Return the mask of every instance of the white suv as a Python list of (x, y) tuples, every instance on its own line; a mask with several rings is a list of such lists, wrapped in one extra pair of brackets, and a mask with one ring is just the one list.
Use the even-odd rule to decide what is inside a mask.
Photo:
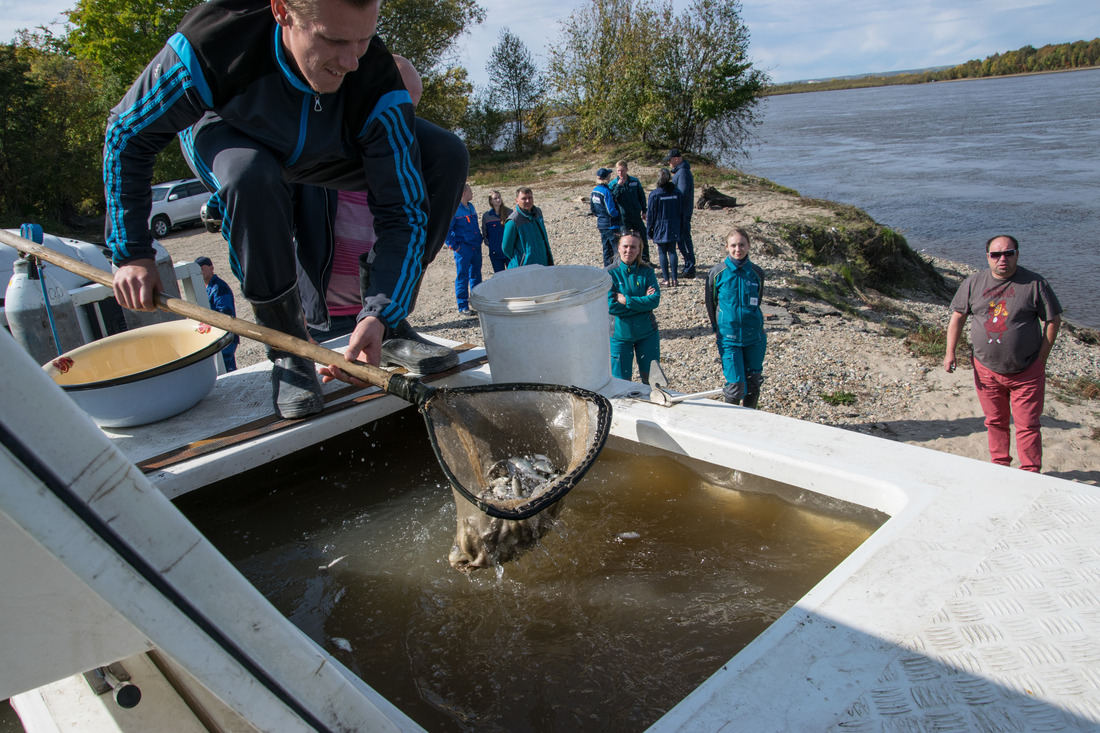
[(171, 228), (180, 225), (200, 221), (200, 210), (211, 194), (199, 179), (189, 179), (152, 185), (152, 205), (149, 224), (153, 236), (159, 239), (167, 235)]

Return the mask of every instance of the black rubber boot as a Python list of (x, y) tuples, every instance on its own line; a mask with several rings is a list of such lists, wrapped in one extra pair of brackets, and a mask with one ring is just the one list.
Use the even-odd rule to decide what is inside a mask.
[(386, 329), (386, 339), (383, 343), (381, 360), (383, 365), (397, 364), (417, 374), (431, 374), (447, 370), (457, 366), (459, 359), (457, 352), (450, 348), (427, 340), (414, 331), (407, 320), (401, 320), (396, 327)]
[(726, 383), (723, 388), (723, 400), (729, 404), (740, 405), (742, 399), (745, 395), (745, 385), (741, 382), (735, 383)]
[[(266, 351), (267, 357), (274, 365), (272, 372), (272, 386), (273, 402), (276, 413), (286, 419), (297, 419), (321, 412), (323, 408), (323, 394), (313, 361), (267, 346)], [(270, 301), (250, 301), (257, 323), (297, 338), (308, 340), (302, 307), (297, 288), (293, 287), (289, 292)]]
[(763, 375), (759, 372), (749, 372), (746, 377), (747, 386), (743, 401), (743, 405), (748, 408), (757, 409), (757, 406), (760, 394), (760, 390), (763, 380)]
[[(427, 340), (414, 331), (406, 319), (402, 319), (395, 327), (387, 327), (381, 351), (381, 365), (399, 365), (411, 372), (423, 375), (438, 373), (457, 366), (459, 359), (458, 354), (454, 350)], [(360, 284), (362, 293), (369, 293), (371, 272), (370, 265), (360, 261)], [(411, 299), (410, 310), (415, 305), (422, 280), (417, 284)]]

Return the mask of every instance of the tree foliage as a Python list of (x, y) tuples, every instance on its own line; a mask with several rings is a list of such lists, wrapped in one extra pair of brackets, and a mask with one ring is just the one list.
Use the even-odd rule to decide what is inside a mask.
[(472, 87), (468, 82), (466, 72), (453, 59), (454, 44), (473, 25), (483, 21), (485, 13), (475, 0), (387, 0), (382, 4), (377, 33), (385, 40), (390, 51), (408, 59), (423, 77), (425, 89), (418, 110), (418, 115), (448, 129), (454, 129), (463, 117)]
[(94, 63), (23, 45), (0, 45), (0, 99), (4, 100), (3, 121), (0, 125), (0, 207), (5, 225), (15, 225), (25, 220), (76, 221), (101, 209), (102, 193), (101, 154), (103, 143), (103, 125), (109, 104), (104, 93), (104, 76)]
[[(634, 132), (631, 122), (623, 117), (631, 105), (622, 97), (626, 91), (625, 73), (635, 83), (645, 81), (630, 72), (628, 60), (639, 57), (628, 47), (635, 0), (593, 0), (576, 10), (562, 23), (558, 43), (550, 48), (548, 80), (560, 108), (565, 112), (567, 124), (563, 136), (570, 141), (589, 141), (595, 144), (626, 137)], [(635, 93), (644, 94), (644, 88), (638, 86)]]
[(508, 120), (512, 151), (518, 154), (527, 148), (541, 146), (545, 132), (545, 108), (543, 101), (545, 86), (540, 72), (530, 52), (521, 39), (506, 27), (501, 30), (498, 43), (493, 49), (486, 69), (489, 76), (489, 99), (503, 111)]
[(424, 80), (424, 91), (417, 109), (417, 115), (449, 130), (457, 129), (461, 125), (467, 110), (469, 96), (473, 91), (473, 85), (469, 82), (466, 69), (460, 66), (447, 67), (441, 71), (427, 76)]
[(117, 78), (123, 87), (128, 87), (174, 32), (186, 13), (196, 4), (194, 0), (78, 0), (75, 8), (69, 12), (70, 30), (67, 37), (74, 56), (96, 62), (109, 74)]
[(755, 122), (755, 103), (768, 82), (766, 74), (753, 68), (747, 56), (749, 35), (740, 18), (741, 6), (739, 0), (695, 0), (684, 10), (676, 14), (671, 0), (591, 0), (563, 22), (560, 41), (552, 48), (548, 79), (565, 114), (566, 139), (594, 144), (634, 139), (656, 146), (674, 146), (694, 151), (707, 147), (723, 154), (742, 150), (745, 136)]
[(466, 145), (471, 151), (486, 152), (493, 151), (507, 121), (507, 114), (493, 103), (487, 90), (481, 90), (471, 99), (461, 123), (462, 134)]

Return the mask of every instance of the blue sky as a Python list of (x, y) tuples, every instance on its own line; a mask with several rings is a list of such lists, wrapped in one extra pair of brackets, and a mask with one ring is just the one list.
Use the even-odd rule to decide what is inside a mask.
[[(1095, 0), (917, 0), (904, 4), (874, 0), (743, 0), (743, 18), (751, 33), (750, 57), (777, 82), (948, 65), (1030, 44), (1039, 45), (1100, 37), (1100, 3)], [(485, 65), (503, 27), (507, 27), (522, 38), (540, 65), (545, 63), (548, 46), (558, 37), (558, 24), (585, 0), (518, 3), (513, 0), (478, 0), (486, 10), (486, 21), (461, 40), (459, 61), (469, 70), (473, 81), (482, 86), (487, 80)], [(73, 7), (76, 0), (0, 0), (0, 40), (9, 41), (18, 28), (33, 27), (60, 19), (62, 11)], [(677, 7), (687, 6), (686, 0), (675, 0)]]

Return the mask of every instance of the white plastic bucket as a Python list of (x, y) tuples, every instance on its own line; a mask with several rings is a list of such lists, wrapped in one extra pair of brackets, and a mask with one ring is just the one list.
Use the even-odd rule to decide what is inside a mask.
[(554, 266), (529, 265), (500, 272), (473, 289), (469, 300), (478, 313), (494, 383), (527, 382), (570, 385), (596, 391), (610, 383), (610, 324), (607, 298), (611, 285), (610, 274), (596, 267), (564, 265)]

